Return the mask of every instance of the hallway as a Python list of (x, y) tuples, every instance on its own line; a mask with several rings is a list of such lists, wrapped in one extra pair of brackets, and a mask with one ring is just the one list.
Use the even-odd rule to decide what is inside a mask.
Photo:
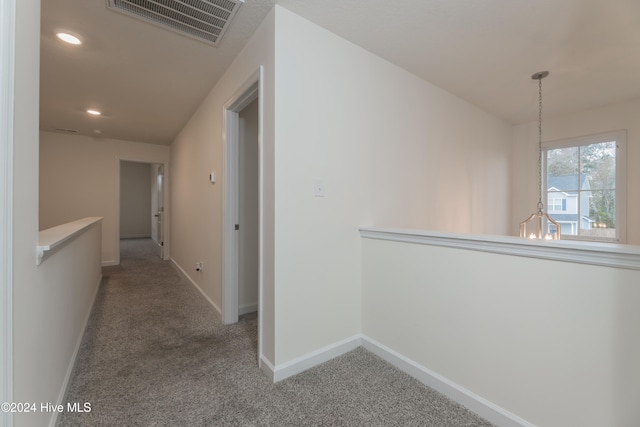
[[(126, 239), (121, 241), (121, 265), (103, 268), (103, 278), (79, 353), (66, 402), (91, 402), (91, 413), (64, 413), (59, 420), (59, 426), (113, 425), (215, 425), (215, 415), (227, 410), (235, 412), (229, 405), (241, 404), (242, 399), (233, 398), (233, 393), (243, 386), (241, 375), (248, 381), (268, 383), (257, 367), (257, 322), (255, 314), (246, 316), (237, 324), (225, 327), (216, 319), (213, 309), (171, 263), (158, 258), (158, 246), (151, 239)], [(220, 401), (222, 387), (226, 391), (228, 400)]]
[(58, 426), (295, 426), (338, 425), (361, 426), (491, 426), (487, 422), (392, 367), (372, 354), (361, 348), (301, 374), (272, 385), (257, 367), (257, 322), (255, 314), (243, 316), (237, 324), (224, 326), (216, 317), (212, 308), (171, 263), (157, 258), (157, 246), (149, 239), (129, 239), (121, 242), (121, 265), (102, 269), (104, 277), (82, 343), (65, 402), (90, 403), (90, 411), (79, 413), (64, 412), (58, 419)]

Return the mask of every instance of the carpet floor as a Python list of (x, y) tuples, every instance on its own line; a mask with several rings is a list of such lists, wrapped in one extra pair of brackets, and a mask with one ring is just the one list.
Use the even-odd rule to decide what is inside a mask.
[(64, 412), (59, 417), (57, 426), (380, 426), (489, 427), (490, 423), (395, 368), (362, 347), (276, 384), (271, 384), (257, 366), (257, 319), (255, 315), (244, 315), (237, 324), (224, 325), (218, 320), (212, 307), (170, 262), (159, 260), (156, 246), (150, 239), (128, 239), (121, 242), (121, 265), (103, 268), (103, 278), (81, 346), (66, 396), (66, 402), (90, 403), (91, 411), (82, 413)]

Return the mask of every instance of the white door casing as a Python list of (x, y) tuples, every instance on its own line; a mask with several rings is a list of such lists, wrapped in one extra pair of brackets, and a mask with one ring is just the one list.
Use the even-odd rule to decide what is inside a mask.
[(114, 214), (115, 218), (115, 232), (113, 237), (115, 250), (115, 265), (120, 264), (120, 246), (119, 242), (120, 238), (120, 198), (121, 162), (130, 162), (154, 164), (161, 165), (163, 172), (162, 199), (163, 206), (162, 219), (162, 230), (157, 234), (162, 235), (164, 245), (162, 246), (161, 257), (164, 261), (170, 259), (170, 245), (169, 238), (170, 234), (168, 229), (169, 225), (169, 209), (165, 209), (168, 205), (170, 198), (168, 181), (169, 167), (169, 162), (159, 162), (155, 159), (147, 158), (118, 157), (114, 160), (116, 161), (115, 184), (115, 210)]
[(238, 275), (239, 239), (237, 227), (239, 219), (239, 202), (238, 198), (239, 186), (238, 174), (239, 162), (239, 113), (254, 100), (258, 99), (258, 137), (259, 163), (258, 167), (259, 209), (259, 290), (258, 313), (258, 356), (259, 360), (262, 353), (262, 296), (263, 274), (263, 216), (262, 139), (262, 79), (263, 69), (261, 66), (245, 83), (238, 88), (234, 94), (225, 104), (223, 108), (223, 157), (224, 165), (223, 208), (223, 270), (222, 311), (223, 323), (228, 324), (238, 322)]
[[(0, 402), (11, 402), (13, 398), (13, 324), (12, 320), (13, 312), (13, 275), (12, 258), (13, 242), (12, 234), (13, 224), (13, 139), (14, 103), (14, 71), (15, 61), (14, 50), (15, 42), (16, 0), (1, 0), (0, 5), (0, 158)], [(13, 419), (11, 412), (0, 411), (0, 427), (8, 427), (12, 425)]]

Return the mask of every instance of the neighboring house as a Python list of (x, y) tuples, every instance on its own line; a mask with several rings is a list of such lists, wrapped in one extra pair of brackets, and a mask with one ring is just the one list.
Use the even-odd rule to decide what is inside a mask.
[(552, 218), (561, 224), (561, 234), (568, 235), (577, 235), (579, 228), (583, 230), (592, 228), (593, 219), (588, 216), (590, 209), (590, 197), (586, 197), (587, 193), (590, 189), (590, 181), (588, 176), (583, 174), (579, 175), (575, 175), (552, 176), (548, 176), (547, 183), (547, 212)]

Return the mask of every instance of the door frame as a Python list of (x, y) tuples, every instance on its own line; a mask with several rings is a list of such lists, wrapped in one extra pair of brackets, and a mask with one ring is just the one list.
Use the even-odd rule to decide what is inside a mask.
[(115, 234), (114, 232), (115, 248), (114, 265), (119, 265), (121, 260), (120, 257), (120, 187), (121, 179), (121, 161), (149, 164), (157, 164), (162, 165), (164, 169), (163, 186), (162, 190), (163, 192), (164, 216), (162, 224), (163, 240), (164, 244), (162, 254), (162, 260), (170, 260), (170, 240), (169, 225), (170, 213), (169, 204), (170, 200), (169, 181), (169, 162), (155, 159), (130, 157), (124, 156), (116, 156), (115, 191)]
[[(165, 179), (164, 164), (154, 163), (152, 167), (157, 166), (156, 172), (154, 176), (155, 178), (155, 182), (156, 212), (152, 218), (151, 221), (152, 232), (151, 233), (153, 239), (153, 231), (155, 226), (156, 236), (156, 242), (159, 243), (160, 249), (160, 258), (164, 260), (164, 253), (165, 249), (164, 245), (165, 235), (165, 204), (164, 200), (165, 194)], [(158, 227), (158, 220), (160, 223), (160, 227)], [(154, 194), (152, 194), (152, 200), (153, 200)], [(162, 176), (161, 180), (157, 179)], [(152, 208), (153, 206), (153, 201), (152, 202)]]
[[(0, 35), (0, 101), (0, 362), (0, 402), (13, 402), (13, 237), (13, 157), (14, 135), (14, 89), (16, 0), (3, 0), (0, 5), (0, 27), (3, 31)], [(0, 426), (7, 427), (13, 425), (13, 414), (8, 411), (0, 411)]]
[(238, 322), (238, 298), (239, 234), (235, 229), (239, 216), (239, 182), (238, 178), (239, 164), (239, 113), (254, 100), (258, 99), (258, 153), (259, 229), (258, 233), (259, 249), (259, 268), (258, 335), (258, 357), (260, 357), (262, 344), (263, 256), (263, 144), (263, 68), (261, 65), (258, 70), (236, 90), (223, 107), (223, 164), (224, 174), (223, 197), (223, 276), (222, 299), (222, 319), (225, 324)]

